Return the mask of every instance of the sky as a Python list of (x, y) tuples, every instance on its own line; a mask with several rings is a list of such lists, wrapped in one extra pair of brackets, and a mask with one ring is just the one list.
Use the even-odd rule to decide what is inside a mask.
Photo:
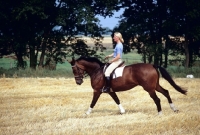
[(103, 27), (107, 27), (111, 29), (111, 30), (116, 26), (118, 25), (118, 21), (121, 19), (115, 17), (119, 17), (123, 12), (122, 8), (120, 11), (119, 9), (119, 11), (114, 13), (114, 14), (111, 18), (107, 17), (106, 18), (99, 16), (98, 17), (100, 21), (100, 23), (102, 26)]
[[(109, 18), (110, 17), (103, 18), (105, 17), (100, 16), (96, 16), (99, 18), (100, 22), (100, 23), (102, 26), (103, 27), (107, 27), (111, 29), (111, 30), (116, 26), (118, 25), (118, 21), (121, 19), (115, 17), (118, 17), (122, 14), (124, 10), (122, 9), (117, 12), (115, 12), (113, 16)], [(55, 30), (60, 30), (61, 26), (56, 26), (52, 29)]]

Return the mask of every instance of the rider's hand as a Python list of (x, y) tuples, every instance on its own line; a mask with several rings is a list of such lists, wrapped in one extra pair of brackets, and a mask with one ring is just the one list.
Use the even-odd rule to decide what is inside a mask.
[(107, 59), (111, 56), (109, 55), (108, 55), (104, 58)]
[(114, 60), (109, 60), (109, 63), (112, 63), (113, 61)]

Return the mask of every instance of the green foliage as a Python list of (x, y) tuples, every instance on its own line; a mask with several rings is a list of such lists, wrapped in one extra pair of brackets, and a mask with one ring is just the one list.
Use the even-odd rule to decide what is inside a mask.
[(57, 78), (62, 77), (69, 78), (74, 77), (73, 74), (71, 67), (71, 65), (67, 62), (66, 62), (62, 64), (58, 64), (57, 66), (57, 70), (40, 69), (32, 70), (34, 69), (28, 68), (24, 69), (20, 69), (14, 68), (16, 67), (6, 69), (4, 68), (0, 68), (0, 77), (18, 78), (21, 77), (50, 77)]
[[(58, 63), (56, 67), (56, 70), (48, 70), (44, 68), (40, 69), (40, 68), (35, 69), (37, 70), (33, 70), (29, 68), (24, 69), (24, 70), (15, 68), (17, 67), (16, 66), (15, 64), (14, 66), (15, 60), (8, 58), (2, 58), (0, 61), (1, 68), (0, 69), (0, 77), (12, 77), (10, 78), (17, 77), (51, 77), (55, 78), (58, 77), (62, 77), (69, 78), (74, 77), (73, 74), (71, 66), (67, 61), (63, 61), (63, 63)], [(193, 74), (195, 78), (199, 78), (200, 76), (199, 62), (196, 62), (193, 68), (184, 68), (183, 65), (184, 64), (178, 63), (177, 64), (178, 60), (170, 56), (170, 60), (174, 60), (175, 61), (168, 65), (167, 72), (168, 70), (171, 75), (172, 76), (178, 78), (184, 78), (189, 74)], [(135, 50), (131, 53), (123, 54), (123, 61), (124, 59), (126, 65), (137, 63), (141, 63), (142, 62), (142, 58), (141, 55), (137, 54), (137, 51)], [(103, 58), (107, 55), (111, 53), (112, 53), (113, 49), (107, 49), (106, 51), (102, 52), (100, 50), (96, 52), (98, 55), (94, 57), (99, 57), (100, 60), (105, 62)], [(72, 57), (67, 57), (68, 60), (72, 59), (70, 58)], [(80, 56), (76, 56), (77, 59)], [(181, 62), (182, 59), (179, 60)], [(28, 60), (27, 63), (29, 62)]]
[(197, 67), (189, 68), (185, 68), (182, 66), (177, 66), (179, 67), (175, 66), (169, 66), (167, 69), (167, 70), (171, 75), (172, 77), (181, 78), (186, 78), (187, 75), (191, 75), (191, 73), (194, 77), (195, 78), (200, 78), (200, 69)]
[[(200, 55), (199, 49), (200, 33), (200, 25), (199, 21), (200, 13), (200, 1), (192, 0), (163, 0), (151, 1), (147, 0), (139, 1), (122, 0), (124, 1), (112, 0), (61, 0), (57, 1), (53, 0), (32, 0), (30, 1), (22, 0), (14, 1), (9, 0), (5, 1), (0, 1), (0, 57), (10, 54), (15, 54), (17, 58), (18, 67), (22, 68), (26, 68), (24, 56), (30, 58), (30, 67), (35, 70), (37, 66), (44, 67), (49, 64), (50, 60), (54, 61), (57, 64), (62, 63), (66, 56), (80, 55), (89, 56), (95, 56), (101, 58), (102, 54), (95, 51), (99, 50), (104, 51), (105, 49), (101, 43), (101, 35), (109, 30), (100, 26), (97, 15), (108, 16), (112, 16), (114, 11), (122, 8), (126, 8), (121, 18), (119, 26), (114, 29), (113, 32), (117, 31), (121, 32), (125, 40), (124, 47), (124, 53), (128, 53), (137, 48), (143, 57), (145, 63), (147, 58), (149, 62), (152, 56), (154, 57), (153, 62), (156, 64), (162, 65), (162, 54), (165, 54), (165, 63), (167, 63), (168, 51), (173, 52), (172, 55), (185, 55), (186, 68), (193, 63)], [(95, 48), (88, 47), (86, 42), (79, 41), (75, 43), (70, 42), (79, 34), (94, 38)], [(181, 36), (185, 35), (185, 41), (180, 43), (178, 42), (167, 42), (165, 48), (161, 48), (162, 38), (168, 41), (168, 35)], [(138, 42), (130, 44), (130, 40), (134, 41), (136, 36), (137, 35), (141, 36)], [(54, 30), (55, 26), (61, 26), (61, 30)], [(65, 35), (68, 40), (62, 40)], [(71, 46), (68, 42), (72, 43)]]
[[(192, 0), (168, 0), (160, 1), (162, 0), (152, 1), (147, 0), (139, 1), (131, 1), (125, 0), (121, 1), (122, 5), (125, 9), (120, 22), (119, 26), (114, 29), (114, 31), (121, 31), (123, 36), (125, 37), (125, 51), (128, 52), (135, 47), (140, 49), (139, 52), (144, 56), (146, 56), (145, 51), (148, 48), (154, 48), (153, 50), (151, 49), (154, 59), (154, 64), (162, 64), (161, 55), (154, 55), (158, 53), (156, 47), (163, 43), (162, 42), (162, 37), (164, 40), (168, 40), (168, 35), (179, 36), (179, 37), (185, 35), (185, 41), (181, 42), (173, 42), (166, 44), (166, 48), (162, 48), (165, 50), (165, 58), (166, 56), (165, 64), (167, 59), (168, 55), (167, 51), (172, 50), (177, 55), (186, 55), (185, 62), (186, 68), (190, 62), (190, 66), (191, 65), (195, 56), (193, 56), (193, 52), (197, 53), (195, 50), (199, 49), (200, 45), (195, 49), (192, 43), (200, 41), (200, 29), (199, 31), (200, 25), (199, 21), (200, 13), (200, 1)], [(144, 37), (139, 39), (140, 41), (136, 44), (130, 44), (130, 40), (134, 40), (137, 35)], [(144, 48), (140, 47), (143, 46)], [(161, 59), (158, 61), (156, 60)], [(162, 51), (159, 52), (162, 53)]]
[[(5, 77), (13, 78), (24, 77), (47, 77), (58, 78), (62, 77), (67, 78), (72, 78), (74, 77), (73, 74), (71, 67), (68, 63), (69, 62), (65, 62), (65, 63), (57, 65), (57, 70), (51, 70), (41, 69), (33, 70), (29, 68), (24, 69), (26, 70), (19, 69), (19, 70), (15, 68), (10, 69), (0, 68), (0, 78)], [(187, 75), (192, 74), (193, 74), (195, 78), (200, 78), (200, 69), (197, 67), (189, 68), (185, 68), (181, 66), (169, 66), (167, 69), (171, 76), (177, 78), (186, 78)], [(128, 64), (127, 61), (126, 64)]]
[[(65, 44), (61, 42), (64, 36), (74, 37), (79, 34), (86, 35), (92, 37), (101, 37), (101, 35), (106, 29), (100, 27), (99, 21), (96, 15), (110, 16), (118, 3), (117, 0), (104, 1), (94, 0), (96, 1), (88, 0), (61, 0), (57, 1), (53, 0), (45, 1), (47, 0), (36, 0), (28, 1), (24, 0), (14, 1), (9, 0), (7, 1), (1, 1), (0, 4), (1, 11), (0, 12), (0, 57), (13, 53), (16, 55), (18, 62), (19, 67), (25, 68), (23, 56), (28, 56), (30, 59), (30, 66), (32, 69), (36, 69), (37, 63), (41, 67), (48, 65), (48, 61), (52, 59), (57, 63), (62, 63), (63, 58), (72, 52), (66, 52), (66, 48)], [(82, 49), (76, 50), (75, 49), (76, 53), (83, 53), (76, 51), (81, 51), (83, 48), (86, 54), (85, 45), (81, 45)], [(57, 31), (53, 31), (54, 26), (61, 26), (61, 29)], [(87, 55), (94, 55), (95, 52), (92, 50), (87, 50), (89, 51)], [(45, 57), (47, 57), (47, 63), (44, 63)], [(39, 53), (41, 53), (39, 61), (38, 60)]]
[(73, 53), (75, 53), (72, 55), (76, 54), (80, 56), (91, 56), (95, 54), (97, 52), (94, 50), (89, 48), (91, 47), (87, 46), (87, 44), (82, 40), (79, 39), (75, 42), (77, 43), (71, 44), (72, 48), (74, 51)]

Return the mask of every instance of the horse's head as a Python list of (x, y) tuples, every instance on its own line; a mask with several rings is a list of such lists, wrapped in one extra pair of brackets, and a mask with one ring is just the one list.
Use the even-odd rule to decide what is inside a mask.
[(73, 73), (75, 78), (76, 84), (81, 85), (83, 82), (84, 73), (85, 73), (84, 69), (81, 68), (78, 64), (74, 58), (71, 59), (73, 60), (68, 62), (71, 64)]
[(73, 58), (71, 59), (73, 60), (68, 62), (71, 64), (74, 76), (77, 84), (80, 85), (83, 83), (83, 79), (85, 74), (88, 74), (89, 76), (94, 75), (95, 71), (97, 71), (97, 69), (98, 69), (103, 65), (105, 64), (103, 63), (96, 58), (94, 57), (81, 57), (76, 60)]

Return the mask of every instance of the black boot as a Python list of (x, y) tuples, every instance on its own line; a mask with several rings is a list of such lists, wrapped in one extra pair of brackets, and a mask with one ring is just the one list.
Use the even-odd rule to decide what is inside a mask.
[(110, 77), (106, 77), (106, 84), (102, 90), (103, 93), (109, 93), (110, 91)]

